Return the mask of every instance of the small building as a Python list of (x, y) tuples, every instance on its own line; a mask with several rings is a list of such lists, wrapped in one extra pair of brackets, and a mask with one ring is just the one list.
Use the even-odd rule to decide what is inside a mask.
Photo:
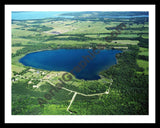
[(28, 84), (31, 84), (32, 82), (33, 81), (29, 81)]
[(36, 71), (33, 69), (29, 69), (29, 71), (34, 72)]
[(38, 88), (38, 86), (37, 85), (33, 85), (33, 88)]

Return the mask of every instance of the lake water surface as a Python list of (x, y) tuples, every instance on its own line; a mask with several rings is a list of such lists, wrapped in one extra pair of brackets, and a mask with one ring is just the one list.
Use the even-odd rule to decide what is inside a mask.
[(75, 16), (61, 16), (58, 14), (62, 14), (72, 12), (70, 11), (15, 11), (13, 12), (12, 13), (12, 20), (32, 20), (37, 19), (52, 18), (60, 17), (67, 18), (72, 18)]
[[(25, 65), (26, 66), (34, 67), (34, 68), (47, 70), (52, 71), (65, 71), (69, 72), (74, 69), (74, 67), (78, 66), (82, 69), (81, 70), (79, 73), (75, 73), (76, 78), (80, 79), (91, 80), (95, 80), (100, 78), (98, 75), (99, 72), (112, 66), (116, 64), (116, 59), (115, 55), (118, 53), (119, 53), (123, 52), (119, 50), (96, 50), (94, 51), (98, 54), (94, 54), (92, 49), (59, 49), (55, 50), (49, 50), (36, 52), (30, 53), (26, 55), (18, 61), (21, 63)], [(82, 68), (83, 67), (79, 66), (80, 62), (83, 66), (84, 65), (86, 66)], [(99, 54), (98, 53), (98, 51), (100, 51)], [(84, 64), (85, 62), (86, 64), (86, 65)], [(88, 63), (87, 61), (88, 59)]]
[[(52, 18), (60, 17), (67, 18), (74, 18), (74, 16), (66, 15), (61, 15), (59, 14), (71, 13), (80, 12), (78, 11), (13, 11), (12, 14), (12, 20), (32, 20), (37, 19)], [(148, 14), (144, 15), (138, 15), (140, 14), (137, 14), (141, 12), (137, 12), (137, 13), (134, 14), (136, 15), (128, 15), (130, 14), (126, 15), (122, 14), (117, 16), (118, 15), (113, 14), (115, 15), (98, 16), (94, 17), (97, 18), (130, 18), (143, 17), (147, 17), (148, 19)], [(121, 13), (123, 12), (118, 12)]]

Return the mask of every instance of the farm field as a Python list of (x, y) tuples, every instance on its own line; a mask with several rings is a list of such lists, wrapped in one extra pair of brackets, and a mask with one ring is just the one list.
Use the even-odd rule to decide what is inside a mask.
[[(148, 18), (144, 17), (134, 18), (99, 18), (98, 16), (105, 15), (105, 12), (89, 12), (91, 13), (86, 12), (78, 13), (72, 14), (67, 13), (75, 18), (62, 18), (62, 17), (38, 19), (24, 20), (12, 20), (12, 80), (12, 115), (148, 115), (148, 89), (149, 63), (148, 56), (149, 58), (148, 37)], [(69, 72), (63, 71), (50, 71), (26, 66), (19, 62), (20, 59), (29, 53), (47, 50), (66, 49), (93, 49), (93, 45), (97, 49), (112, 50), (117, 49), (122, 51), (122, 53), (116, 54), (117, 63), (106, 70), (99, 72), (100, 79), (96, 80), (91, 80), (77, 79), (74, 75), (69, 73), (73, 78), (69, 81), (62, 81), (63, 74)], [(106, 37), (111, 37), (113, 32), (117, 32), (116, 27), (122, 23), (126, 26), (115, 36), (111, 38), (111, 42), (107, 42)], [(61, 86), (56, 86), (60, 83), (61, 81)]]

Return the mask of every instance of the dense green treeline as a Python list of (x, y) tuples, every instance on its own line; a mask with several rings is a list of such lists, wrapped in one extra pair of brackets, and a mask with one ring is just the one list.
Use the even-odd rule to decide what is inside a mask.
[(137, 41), (138, 39), (140, 43), (138, 45), (141, 47), (148, 48), (149, 42), (148, 44), (148, 39), (145, 39), (140, 36), (140, 37), (137, 38)]
[[(38, 88), (39, 89), (34, 89), (28, 85), (29, 80), (25, 79), (22, 80), (18, 82), (14, 82), (12, 85), (12, 114), (15, 115), (43, 115), (48, 114), (46, 115), (60, 113), (64, 112), (65, 115), (69, 114), (66, 110), (67, 106), (69, 105), (69, 101), (72, 97), (72, 94), (70, 94), (66, 91), (62, 90), (57, 90), (57, 88), (54, 87), (47, 83), (45, 83)], [(51, 99), (45, 98), (46, 94), (49, 94), (49, 91), (51, 88), (56, 88), (54, 89), (52, 90), (52, 94)], [(48, 107), (53, 106), (50, 108)], [(61, 110), (62, 108), (63, 110), (63, 111)]]
[[(23, 25), (23, 24), (17, 24), (17, 25), (21, 25), (22, 27), (19, 28), (15, 28), (15, 29), (25, 30), (25, 29), (29, 31), (37, 31), (37, 32), (48, 31), (54, 29), (52, 27), (48, 27), (44, 25), (27, 25), (25, 24)], [(27, 28), (27, 29), (26, 28)]]
[[(140, 73), (138, 72), (143, 72), (143, 69), (137, 66), (139, 65), (136, 64), (136, 60), (138, 57), (138, 50), (134, 50), (131, 47), (132, 51), (129, 51), (121, 53), (117, 55), (118, 63), (117, 65), (113, 66), (107, 70), (100, 73), (102, 75), (106, 77), (109, 77), (113, 79), (113, 85), (111, 90), (115, 90), (119, 92), (122, 101), (121, 106), (125, 105), (125, 110), (126, 108), (127, 112), (122, 114), (148, 114), (148, 75), (144, 75), (144, 73)], [(132, 103), (134, 103), (131, 105), (133, 110), (135, 111), (130, 111), (130, 108), (129, 103), (133, 102)], [(111, 92), (114, 93), (116, 92)]]
[[(16, 53), (12, 53), (12, 57), (19, 56), (19, 55), (28, 53), (34, 51), (43, 49), (47, 49), (51, 47), (52, 46), (48, 44), (38, 43), (40, 44), (35, 45), (37, 44), (32, 45), (28, 45), (25, 47), (21, 49), (16, 51)], [(12, 45), (15, 46), (23, 46), (25, 45), (14, 44), (16, 45)]]
[(12, 83), (12, 114), (15, 115), (20, 115), (18, 114), (22, 115), (24, 114), (28, 115), (32, 114), (30, 115), (40, 114), (40, 113), (42, 110), (43, 109), (39, 107), (38, 102), (36, 97), (38, 96), (40, 97), (44, 95), (44, 93), (42, 92), (34, 92), (33, 90), (29, 89), (28, 88), (28, 84), (27, 84), (29, 80), (21, 80), (21, 81), (14, 83)]
[[(65, 40), (81, 41), (92, 41), (94, 40), (105, 41), (105, 38), (107, 37), (99, 37), (101, 35), (108, 35), (106, 34), (110, 35), (110, 33), (88, 33), (86, 34), (63, 34), (55, 35), (47, 36), (43, 36), (40, 34), (32, 35), (24, 36), (20, 36), (20, 38), (29, 39), (30, 39), (42, 42), (54, 40), (63, 40), (67, 41)], [(137, 37), (117, 37), (119, 36), (115, 37), (114, 36), (114, 40), (143, 40), (138, 37), (139, 35), (139, 33), (138, 34), (136, 33), (129, 33), (132, 34), (137, 34)], [(84, 35), (96, 35), (97, 37), (87, 37)], [(140, 32), (141, 36), (143, 34), (148, 34), (144, 32), (142, 32), (141, 34)], [(147, 39), (143, 39), (144, 41)], [(124, 32), (123, 34), (125, 34)], [(60, 39), (59, 37), (60, 35)]]
[(140, 55), (139, 54), (138, 59), (140, 59), (148, 61), (149, 59), (149, 57), (144, 55)]
[(23, 45), (16, 43), (18, 44), (12, 45), (16, 47), (17, 46), (23, 46), (24, 48), (17, 50), (16, 53), (12, 53), (12, 57), (15, 57), (20, 55), (25, 54), (36, 51), (43, 50), (48, 50), (61, 49), (59, 48), (63, 49), (63, 48), (67, 49), (82, 48), (87, 48), (92, 45), (88, 44), (83, 44), (79, 45), (77, 44), (73, 45), (65, 44), (48, 44), (40, 43), (32, 45), (29, 45), (25, 46), (27, 45)]
[[(133, 28), (130, 27), (122, 29), (125, 30), (136, 30), (143, 31), (141, 30), (145, 31), (148, 30), (148, 27), (143, 27), (145, 26), (141, 27)], [(109, 30), (113, 30), (117, 28), (115, 27), (105, 27), (105, 29)]]

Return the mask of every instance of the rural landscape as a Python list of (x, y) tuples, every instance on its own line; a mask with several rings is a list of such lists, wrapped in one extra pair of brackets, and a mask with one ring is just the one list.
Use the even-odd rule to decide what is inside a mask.
[[(149, 115), (149, 109), (148, 89), (149, 83), (149, 61), (148, 24), (148, 12), (113, 12), (91, 11), (85, 11), (83, 12), (72, 12), (58, 13), (56, 17), (49, 17), (36, 19), (28, 17), (28, 19), (15, 19), (12, 17), (12, 78), (12, 115)], [(35, 60), (39, 60), (38, 65), (43, 56), (50, 53), (50, 51), (56, 51), (61, 58), (56, 57), (52, 60), (57, 66), (56, 68), (48, 62), (42, 66), (48, 66), (45, 68), (35, 67), (31, 65), (24, 64), (24, 61), (27, 62), (26, 57), (39, 54), (39, 51), (42, 56), (35, 58)], [(98, 67), (98, 63), (103, 63), (107, 61), (106, 54), (112, 54), (112, 58), (108, 55), (110, 59), (114, 59), (112, 64), (107, 67)], [(83, 78), (83, 75), (75, 75), (72, 69), (77, 73), (90, 71), (94, 68), (96, 72), (91, 79), (91, 73)], [(59, 60), (62, 64), (66, 62), (66, 68), (58, 67), (58, 63), (53, 60)], [(79, 56), (70, 57), (69, 50), (73, 52), (78, 52)], [(71, 65), (68, 70), (66, 69), (67, 65), (67, 61), (71, 61), (74, 66)], [(17, 15), (25, 12), (11, 12)], [(88, 54), (81, 55), (81, 49)], [(60, 52), (61, 50), (69, 54), (64, 55)], [(74, 62), (75, 59), (78, 58), (78, 60)]]

